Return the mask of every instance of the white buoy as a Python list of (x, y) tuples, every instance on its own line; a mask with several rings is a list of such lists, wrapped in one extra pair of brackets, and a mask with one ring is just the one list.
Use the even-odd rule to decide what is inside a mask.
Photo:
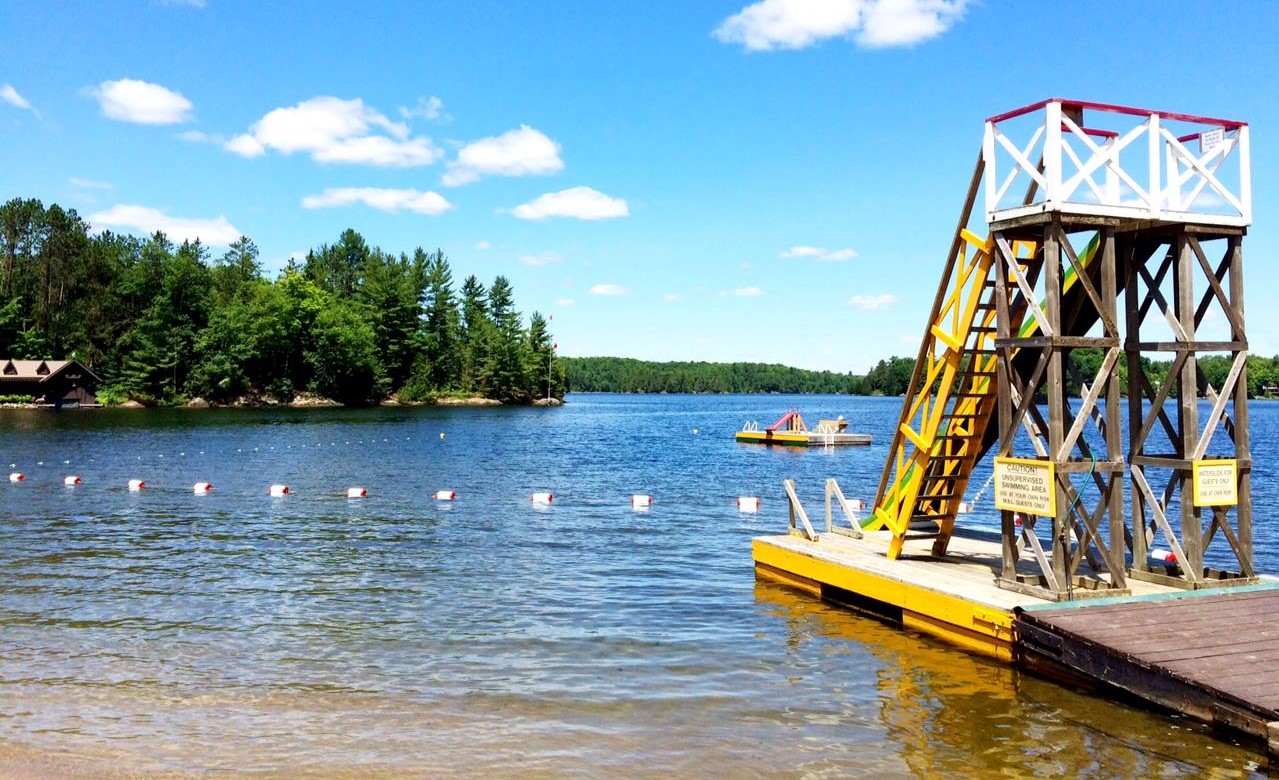
[(865, 501), (861, 499), (849, 499), (847, 502), (849, 509), (856, 511), (865, 511), (867, 507)]
[(445, 434), (446, 433), (442, 432), (438, 435), (441, 440), (445, 439)]
[(133, 479), (128, 481), (128, 489), (132, 492), (138, 492), (145, 488), (145, 481), (138, 479)]
[(1024, 524), (1024, 519), (1022, 514), (1018, 513), (1014, 514), (1013, 521), (1015, 527), (1022, 527)]
[(452, 501), (456, 499), (456, 492), (451, 490), (438, 490), (434, 495), (435, 500), (440, 501)]
[(9, 474), (9, 481), (14, 483), (21, 482), (25, 480), (25, 474), (18, 472), (14, 472)]
[[(367, 490), (362, 487), (352, 487), (347, 489), (346, 496), (348, 499), (359, 498), (363, 498), (367, 497)], [(287, 494), (287, 487), (285, 490)]]
[(973, 510), (973, 506), (972, 502), (965, 502), (960, 502), (958, 509), (958, 514), (970, 514)]
[(1151, 550), (1149, 554), (1151, 559), (1168, 564), (1177, 564), (1178, 560), (1176, 554), (1171, 551), (1156, 548)]
[(278, 484), (274, 484), (269, 487), (268, 493), (272, 497), (281, 497), (289, 495), (290, 491), (289, 487), (286, 485)]
[(641, 510), (650, 508), (653, 503), (653, 498), (651, 495), (641, 494), (635, 494), (631, 496), (631, 505), (633, 510)]
[(531, 497), (532, 504), (548, 505), (552, 503), (554, 497), (552, 492), (534, 492)]
[(64, 485), (69, 486), (74, 486), (82, 483), (81, 477), (72, 475), (74, 476), (66, 476), (64, 479)]
[(743, 496), (737, 498), (737, 506), (740, 512), (745, 513), (757, 513), (761, 506), (762, 502), (759, 497)]
[(209, 482), (198, 482), (193, 484), (193, 492), (197, 495), (205, 495), (212, 491), (213, 487), (213, 484)]

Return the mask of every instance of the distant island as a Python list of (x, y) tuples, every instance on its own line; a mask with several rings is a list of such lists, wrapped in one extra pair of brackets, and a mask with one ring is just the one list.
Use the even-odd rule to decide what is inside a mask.
[(564, 397), (564, 379), (546, 319), (534, 311), (525, 325), (508, 278), (498, 275), (487, 287), (470, 274), (455, 291), (450, 265), (442, 250), (394, 254), (368, 245), (360, 233), (347, 229), (334, 244), (323, 244), (293, 262), (273, 281), (264, 278), (255, 243), (243, 236), (216, 258), (197, 240), (175, 246), (162, 232), (145, 239), (105, 232), (91, 236), (89, 225), (74, 211), (32, 199), (13, 199), (0, 206), (0, 355), (16, 359), (74, 358), (103, 379), (96, 398), (106, 404), (181, 405), (197, 400), (209, 404), (311, 403), (317, 398), (352, 406), (383, 402), (428, 403), (451, 399), (478, 399), (523, 405)]

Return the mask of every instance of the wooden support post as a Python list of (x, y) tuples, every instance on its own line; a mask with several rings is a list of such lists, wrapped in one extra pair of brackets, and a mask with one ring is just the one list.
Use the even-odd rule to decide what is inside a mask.
[[(1125, 553), (1126, 527), (1123, 516), (1123, 495), (1124, 473), (1111, 471), (1106, 477), (1107, 482), (1106, 493), (1101, 499), (1107, 504), (1109, 517), (1109, 555), (1107, 562), (1112, 587), (1123, 588), (1127, 586)], [(1105, 226), (1099, 233), (1102, 256), (1101, 300), (1109, 327), (1104, 336), (1119, 340), (1117, 305), (1117, 261), (1114, 228)], [(1117, 366), (1113, 366), (1106, 380), (1105, 437), (1108, 463), (1123, 466), (1123, 448), (1120, 415), (1121, 390)]]
[[(1239, 470), (1237, 491), (1238, 503), (1236, 509), (1237, 533), (1241, 555), (1241, 573), (1247, 577), (1255, 577), (1251, 523), (1251, 455), (1249, 429), (1247, 368), (1245, 363), (1234, 387), (1233, 404), (1235, 456), (1240, 462), (1250, 464)], [(1228, 239), (1228, 257), (1229, 293), (1230, 305), (1238, 316), (1233, 318), (1231, 341), (1246, 344), (1244, 295), (1242, 261), (1242, 236), (1233, 236)]]
[[(1044, 224), (1043, 248), (1045, 312), (1049, 335), (1054, 336), (1061, 334), (1061, 302), (1062, 284), (1060, 224), (1054, 219)], [(1065, 434), (1063, 403), (1065, 399), (1065, 381), (1062, 350), (1050, 347), (1046, 390), (1048, 401), (1048, 456), (1055, 466), (1061, 466), (1060, 453)], [(1059, 588), (1069, 589), (1071, 573), (1068, 569), (1070, 550), (1069, 516), (1072, 496), (1063, 488), (1062, 481), (1070, 479), (1069, 475), (1058, 471), (1055, 485), (1057, 515), (1053, 518), (1051, 546), (1053, 574)], [(1063, 593), (1054, 594), (1060, 599)]]
[[(1144, 442), (1137, 437), (1143, 426), (1144, 372), (1141, 362), (1140, 333), (1142, 318), (1138, 284), (1143, 277), (1138, 272), (1139, 265), (1144, 263), (1147, 258), (1138, 256), (1136, 247), (1130, 239), (1123, 245), (1127, 263), (1127, 272), (1125, 288), (1125, 303), (1126, 325), (1125, 348), (1128, 372), (1128, 397), (1129, 465), (1130, 472), (1139, 472), (1143, 467), (1135, 463), (1135, 457), (1144, 454)], [(1131, 474), (1129, 488), (1132, 535), (1132, 567), (1145, 570), (1149, 554), (1144, 493), (1136, 488), (1137, 474)]]
[[(1184, 459), (1192, 458), (1198, 441), (1198, 375), (1195, 349), (1196, 337), (1194, 286), (1194, 257), (1186, 235), (1181, 232), (1174, 241), (1174, 313), (1187, 341), (1188, 353), (1179, 373), (1178, 427), (1179, 441), (1172, 442), (1177, 449), (1177, 457)], [(1193, 504), (1192, 472), (1190, 468), (1179, 469), (1180, 505), (1180, 529), (1181, 543), (1187, 559), (1180, 564), (1198, 574), (1203, 568), (1204, 552), (1199, 508)]]
[[(1013, 437), (1007, 433), (1015, 427), (1011, 386), (1011, 347), (997, 347), (996, 374), (998, 398), (998, 423), (1000, 434), (1000, 443), (997, 451), (1000, 456), (1010, 455)], [(997, 323), (997, 344), (1006, 344), (1011, 336), (1011, 318), (1008, 293), (1008, 263), (1012, 260), (1004, 252), (1010, 247), (1006, 241), (994, 242), (993, 250), (997, 253), (994, 269)], [(1001, 579), (1007, 582), (1016, 582), (1019, 531), (1015, 524), (1013, 511), (1001, 509), (1002, 566)]]

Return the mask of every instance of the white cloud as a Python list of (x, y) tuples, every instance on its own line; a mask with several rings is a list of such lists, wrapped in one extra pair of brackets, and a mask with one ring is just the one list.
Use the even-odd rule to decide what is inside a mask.
[(231, 139), (224, 144), (225, 149), (246, 158), (252, 158), (261, 156), (266, 153), (266, 147), (252, 135), (242, 134)]
[(829, 250), (820, 247), (806, 246), (795, 246), (778, 254), (781, 259), (805, 258), (812, 258), (820, 262), (840, 262), (853, 259), (858, 256), (857, 251), (850, 249)]
[(134, 79), (123, 79), (114, 81), (105, 81), (88, 91), (89, 95), (97, 100), (104, 116), (121, 121), (152, 125), (179, 124), (190, 121), (193, 105), (186, 97), (161, 85)]
[(681, 300), (682, 298), (679, 294), (668, 294), (663, 297), (663, 302), (676, 302)]
[(243, 234), (223, 216), (210, 219), (171, 217), (156, 209), (137, 205), (126, 205), (122, 204), (88, 216), (87, 221), (98, 229), (113, 228), (149, 235), (160, 230), (170, 239), (176, 242), (199, 239), (206, 245), (225, 246), (237, 240)]
[(760, 297), (763, 293), (761, 288), (757, 286), (750, 286), (734, 290), (734, 295), (740, 297)]
[(480, 251), (486, 251), (492, 248), (492, 243), (486, 240), (482, 240), (475, 243), (474, 248)]
[(29, 102), (11, 85), (6, 83), (0, 87), (0, 99), (9, 104), (17, 108), (34, 112), (36, 111)]
[(560, 146), (541, 132), (526, 125), (498, 136), (484, 138), (466, 145), (459, 151), (456, 159), (447, 163), (448, 170), (441, 179), (445, 186), (457, 186), (473, 182), (484, 176), (509, 176), (546, 175), (560, 172), (565, 167), (559, 155)]
[(556, 304), (561, 307), (567, 307), (571, 306), (575, 304), (575, 300), (570, 298), (560, 298), (556, 300)]
[(70, 177), (68, 181), (71, 186), (81, 189), (100, 190), (113, 190), (114, 186), (107, 182), (98, 181), (79, 177)]
[(438, 194), (430, 191), (424, 192), (412, 189), (352, 188), (326, 188), (321, 194), (303, 197), (302, 206), (308, 209), (314, 209), (347, 206), (362, 203), (372, 208), (391, 213), (407, 211), (434, 216), (441, 214), (453, 208), (452, 204)]
[(877, 310), (887, 308), (893, 306), (897, 301), (897, 296), (890, 294), (882, 294), (878, 295), (854, 295), (850, 297), (848, 304), (856, 308), (867, 310)]
[(802, 49), (827, 38), (853, 36), (858, 45), (867, 48), (880, 48), (911, 45), (940, 35), (961, 18), (968, 0), (762, 0), (746, 7), (723, 22), (712, 34), (722, 42), (739, 44), (751, 51), (768, 51), (780, 49)]
[(223, 146), (227, 150), (247, 158), (262, 156), (271, 149), (284, 154), (307, 153), (317, 162), (363, 164), (385, 167), (415, 167), (433, 165), (444, 153), (426, 136), (411, 137), (407, 125), (393, 121), (374, 109), (365, 105), (362, 99), (344, 100), (329, 96), (319, 96), (290, 107), (277, 108), (267, 113), (251, 127), (249, 132), (234, 137)]
[(429, 98), (418, 98), (416, 105), (412, 108), (404, 107), (399, 108), (400, 115), (406, 120), (415, 117), (419, 117), (429, 121), (447, 122), (453, 118), (443, 110), (443, 101), (434, 95)]
[(542, 195), (530, 202), (516, 207), (512, 212), (518, 218), (528, 220), (540, 220), (549, 217), (569, 217), (586, 220), (590, 220), (629, 216), (629, 207), (625, 200), (608, 196), (588, 187), (581, 186)]
[(533, 267), (538, 267), (562, 263), (564, 258), (559, 253), (552, 251), (548, 251), (533, 255), (523, 255), (517, 259), (521, 264)]
[(945, 32), (962, 17), (967, 0), (881, 0), (867, 4), (861, 32), (857, 36), (857, 43), (868, 48), (884, 48), (898, 46), (909, 46), (938, 36)]
[(590, 288), (589, 294), (599, 296), (625, 296), (628, 292), (625, 287), (615, 284), (604, 283), (597, 284)]
[(215, 134), (211, 134), (196, 130), (189, 130), (180, 133), (176, 136), (178, 139), (194, 143), (204, 143), (222, 146), (226, 143), (225, 137)]

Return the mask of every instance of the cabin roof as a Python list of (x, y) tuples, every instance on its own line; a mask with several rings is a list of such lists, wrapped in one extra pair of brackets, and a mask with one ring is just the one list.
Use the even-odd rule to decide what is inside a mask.
[(75, 360), (28, 360), (0, 359), (0, 381), (44, 382), (58, 375), (73, 366), (81, 371), (95, 382), (100, 381), (99, 377)]

